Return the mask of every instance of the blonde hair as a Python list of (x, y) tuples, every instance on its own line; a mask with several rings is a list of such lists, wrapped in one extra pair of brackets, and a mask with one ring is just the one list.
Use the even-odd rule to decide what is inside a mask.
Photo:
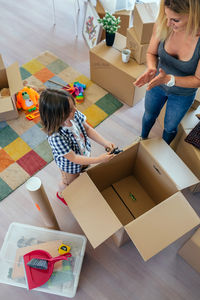
[(158, 16), (156, 23), (157, 33), (157, 37), (162, 40), (165, 40), (171, 31), (171, 28), (167, 27), (167, 19), (165, 13), (165, 7), (166, 7), (178, 14), (182, 14), (180, 15), (187, 14), (188, 16), (188, 21), (186, 29), (186, 35), (190, 34), (194, 36), (197, 34), (200, 28), (200, 0), (161, 0), (160, 4), (160, 8)]

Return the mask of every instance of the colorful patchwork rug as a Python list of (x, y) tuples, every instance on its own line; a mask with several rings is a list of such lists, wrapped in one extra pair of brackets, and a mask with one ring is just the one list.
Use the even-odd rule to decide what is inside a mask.
[[(4, 122), (0, 122), (0, 201), (6, 197), (29, 178), (53, 160), (52, 154), (46, 138), (46, 134), (42, 131), (39, 117), (31, 121), (26, 119), (24, 112), (20, 112), (18, 119)], [(81, 104), (77, 104), (77, 108), (86, 115), (88, 122), (91, 126), (95, 127), (121, 107), (123, 104), (106, 91), (91, 81), (85, 76), (74, 69), (50, 52), (44, 52), (36, 58), (23, 65), (20, 69), (22, 80), (26, 80), (29, 84), (40, 88), (44, 87), (57, 88), (62, 88), (49, 81), (49, 79), (65, 85), (78, 81), (86, 86), (84, 93), (84, 102)]]

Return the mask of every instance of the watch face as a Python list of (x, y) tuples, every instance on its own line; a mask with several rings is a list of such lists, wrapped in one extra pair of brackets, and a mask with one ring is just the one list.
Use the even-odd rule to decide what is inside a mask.
[(171, 77), (171, 79), (165, 84), (169, 87), (171, 87), (175, 85), (175, 78), (172, 74)]

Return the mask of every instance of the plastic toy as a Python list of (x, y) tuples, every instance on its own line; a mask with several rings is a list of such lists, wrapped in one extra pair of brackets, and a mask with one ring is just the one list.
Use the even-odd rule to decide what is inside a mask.
[(34, 250), (28, 253), (23, 256), (25, 271), (25, 276), (27, 283), (29, 291), (30, 290), (40, 286), (47, 282), (51, 276), (54, 267), (54, 263), (61, 260), (68, 260), (69, 257), (71, 257), (71, 253), (69, 253), (55, 257), (52, 257), (47, 251), (41, 250), (37, 249), (39, 250)]
[(58, 82), (52, 81), (54, 80), (49, 80), (49, 81), (58, 85), (62, 86), (62, 88), (70, 93), (75, 99), (77, 104), (83, 103), (84, 99), (83, 93), (86, 88), (86, 85), (79, 82), (78, 81), (67, 85), (62, 84)]
[(29, 120), (32, 120), (40, 116), (39, 110), (36, 110), (31, 113), (26, 114), (26, 118)]
[(36, 110), (38, 104), (39, 94), (33, 89), (27, 86), (22, 89), (22, 90), (17, 93), (16, 98), (16, 105), (18, 109), (22, 109), (30, 112)]
[(70, 252), (71, 247), (68, 246), (64, 244), (61, 244), (61, 245), (58, 249), (59, 254), (62, 255)]
[[(121, 150), (117, 147), (113, 149), (112, 150), (110, 153), (111, 154), (115, 154), (115, 155), (120, 153), (124, 151), (122, 150)], [(106, 148), (106, 150), (108, 153), (111, 149), (110, 148)]]

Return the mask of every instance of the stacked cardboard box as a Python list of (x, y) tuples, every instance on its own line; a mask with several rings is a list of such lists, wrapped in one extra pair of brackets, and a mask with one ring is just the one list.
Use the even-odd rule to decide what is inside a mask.
[[(1, 55), (0, 56), (0, 89), (1, 93), (0, 100), (0, 121), (4, 121), (14, 119), (18, 117), (18, 112), (16, 107), (15, 98), (15, 94), (20, 90), (24, 87), (23, 86), (19, 69), (18, 63), (13, 64), (7, 68), (5, 68)], [(6, 92), (4, 97), (4, 91)]]
[[(128, 29), (129, 27), (130, 22), (132, 15), (132, 11), (130, 10), (120, 10), (122, 11), (117, 11), (117, 12), (113, 14), (116, 18), (119, 17), (120, 17), (121, 22), (120, 23), (120, 28), (118, 30), (119, 33), (125, 36), (126, 36), (127, 27)], [(105, 11), (102, 5), (99, 0), (97, 0), (96, 6), (96, 10), (100, 18), (103, 18), (105, 15)], [(103, 29), (101, 39), (99, 40), (104, 40), (105, 38), (105, 29), (104, 31)]]
[(197, 91), (196, 95), (195, 100), (192, 106), (193, 109), (197, 109), (199, 107), (200, 103), (200, 87)]
[(142, 64), (146, 62), (146, 54), (147, 50), (151, 37), (158, 10), (157, 4), (155, 3), (138, 3), (137, 5), (136, 3), (134, 10), (133, 23), (133, 27), (128, 29), (127, 30), (127, 46), (131, 51), (131, 56), (136, 60), (138, 64)]
[[(194, 127), (198, 124), (199, 120), (196, 115), (200, 113), (200, 106), (198, 106), (196, 110), (192, 108), (190, 109), (182, 120), (179, 126), (177, 135), (170, 145), (171, 147), (185, 163), (192, 171), (197, 177), (200, 181), (200, 150), (192, 145), (184, 141), (186, 137)], [(162, 128), (164, 128), (164, 117), (165, 113), (166, 105), (165, 105), (160, 114), (158, 118), (158, 120), (160, 123)], [(197, 186), (199, 188), (195, 190), (199, 190), (200, 186)]]
[(117, 241), (117, 245), (121, 245), (126, 238), (125, 232), (133, 242), (145, 261), (153, 256), (193, 228), (199, 224), (199, 218), (187, 201), (181, 191), (183, 189), (189, 186), (196, 185), (199, 181), (176, 154), (162, 139), (151, 139), (143, 141), (134, 143), (107, 163), (100, 164), (90, 169), (73, 182), (64, 190), (63, 195), (67, 202), (71, 211), (82, 228), (94, 248), (98, 246), (108, 238), (113, 235)]

